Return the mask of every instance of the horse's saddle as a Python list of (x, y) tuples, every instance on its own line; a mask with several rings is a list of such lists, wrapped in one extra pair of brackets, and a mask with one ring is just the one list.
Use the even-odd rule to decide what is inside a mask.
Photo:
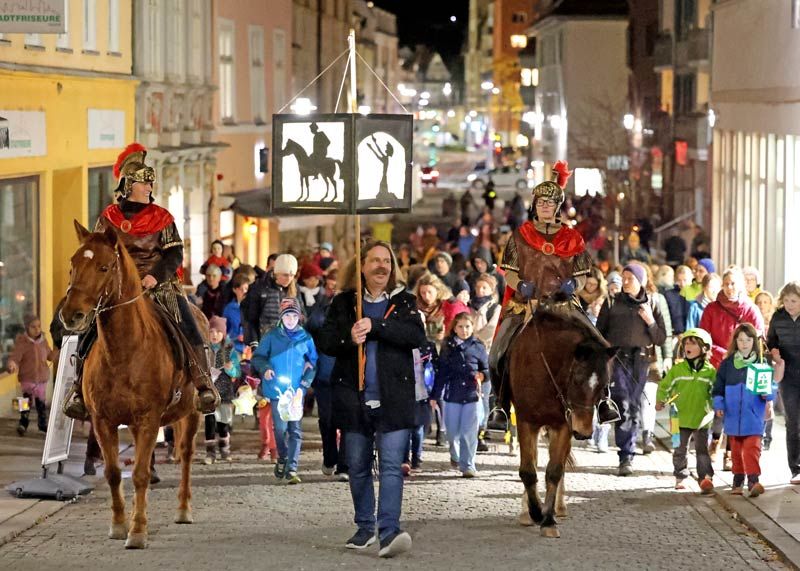
[(169, 342), (171, 351), (176, 364), (183, 367), (184, 370), (191, 378), (192, 374), (189, 361), (193, 356), (193, 348), (178, 324), (168, 311), (157, 302), (153, 302), (157, 314), (167, 335)]

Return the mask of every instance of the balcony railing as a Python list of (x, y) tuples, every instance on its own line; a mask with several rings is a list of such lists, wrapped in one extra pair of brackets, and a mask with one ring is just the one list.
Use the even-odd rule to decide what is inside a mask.
[(711, 31), (707, 28), (701, 29), (694, 29), (689, 32), (687, 42), (688, 52), (687, 56), (689, 65), (703, 65), (708, 63), (710, 58), (711, 44)]
[(656, 40), (654, 51), (654, 69), (658, 71), (671, 68), (673, 67), (672, 38), (670, 34), (660, 34)]

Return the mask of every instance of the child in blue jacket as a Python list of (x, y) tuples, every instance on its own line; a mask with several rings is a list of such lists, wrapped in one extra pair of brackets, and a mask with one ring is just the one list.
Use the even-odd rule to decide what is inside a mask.
[(714, 406), (717, 416), (724, 417), (724, 430), (730, 439), (733, 467), (733, 484), (731, 493), (737, 495), (743, 494), (743, 486), (746, 474), (750, 497), (756, 497), (764, 493), (765, 489), (759, 481), (760, 470), (761, 440), (764, 429), (766, 403), (774, 399), (774, 388), (769, 394), (759, 395), (747, 390), (746, 383), (748, 365), (761, 360), (762, 354), (757, 330), (750, 323), (742, 323), (734, 331), (727, 356), (720, 365), (713, 391)]
[(262, 396), (270, 401), (279, 457), (274, 470), (275, 476), (279, 479), (287, 478), (289, 484), (299, 484), (301, 480), (297, 473), (299, 458), (302, 442), (301, 420), (282, 420), (278, 408), (279, 399), (288, 389), (307, 391), (314, 379), (317, 361), (317, 354), (313, 340), (300, 324), (301, 310), (299, 303), (295, 298), (285, 298), (280, 305), (280, 324), (264, 335), (252, 357), (251, 364), (263, 377), (259, 392)]
[(475, 458), (478, 441), (478, 428), (482, 418), (483, 408), (481, 397), (481, 385), (488, 376), (488, 354), (482, 342), (473, 336), (474, 326), (472, 315), (467, 312), (462, 312), (455, 316), (452, 325), (452, 332), (445, 341), (439, 361), (439, 366), (433, 390), (431, 407), (437, 406), (435, 402), (444, 396), (444, 417), (447, 435), (450, 445), (451, 465), (459, 468), (464, 478), (472, 478), (476, 476)]

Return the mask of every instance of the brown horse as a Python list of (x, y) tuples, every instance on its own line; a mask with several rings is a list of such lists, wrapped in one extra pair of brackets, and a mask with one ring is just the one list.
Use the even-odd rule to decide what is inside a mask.
[[(147, 541), (147, 494), (150, 478), (150, 461), (160, 426), (173, 424), (182, 468), (176, 523), (192, 523), (190, 473), (199, 416), (195, 407), (196, 391), (183, 363), (177, 363), (154, 302), (144, 296), (136, 266), (112, 227), (104, 232), (91, 233), (75, 220), (75, 228), (81, 245), (71, 259), (71, 280), (60, 315), (65, 327), (76, 332), (84, 331), (97, 319), (98, 337), (84, 364), (82, 383), (83, 393), (104, 458), (105, 474), (112, 495), (112, 520), (108, 537), (126, 540), (125, 548), (145, 548)], [(133, 474), (135, 493), (130, 529), (126, 517), (118, 455), (118, 426), (123, 424), (129, 427), (135, 442), (135, 463)], [(207, 337), (207, 321), (201, 319), (201, 329)]]
[[(509, 375), (510, 396), (516, 411), (521, 458), (519, 474), (525, 488), (520, 524), (525, 525), (540, 524), (543, 537), (559, 538), (555, 516), (566, 516), (563, 475), (566, 467), (572, 463), (571, 438), (587, 439), (592, 435), (594, 407), (605, 395), (609, 382), (609, 362), (616, 352), (589, 325), (578, 318), (549, 312), (539, 309), (520, 333), (510, 348)], [(537, 490), (538, 437), (542, 427), (547, 427), (549, 438), (549, 459), (546, 469), (546, 495), (544, 507), (540, 502)]]

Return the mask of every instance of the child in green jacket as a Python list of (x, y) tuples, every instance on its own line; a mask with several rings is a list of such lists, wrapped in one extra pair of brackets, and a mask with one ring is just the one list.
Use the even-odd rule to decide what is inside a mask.
[(661, 411), (666, 401), (674, 402), (677, 409), (680, 429), (680, 443), (673, 453), (674, 474), (676, 478), (675, 489), (685, 489), (684, 481), (689, 475), (687, 459), (687, 449), (689, 438), (693, 437), (696, 455), (698, 481), (703, 494), (713, 494), (713, 470), (711, 458), (708, 449), (708, 431), (713, 420), (712, 391), (715, 382), (716, 372), (706, 357), (713, 343), (709, 333), (699, 328), (693, 328), (686, 331), (681, 338), (681, 347), (685, 360), (673, 366), (659, 384), (657, 396), (657, 409)]

